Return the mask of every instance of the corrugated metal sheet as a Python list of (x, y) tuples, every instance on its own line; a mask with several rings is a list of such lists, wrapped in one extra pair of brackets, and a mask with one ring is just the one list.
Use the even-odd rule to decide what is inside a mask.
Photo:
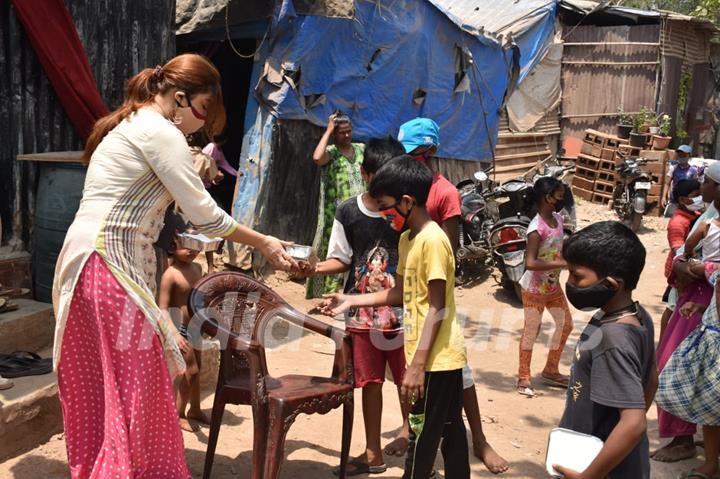
[[(0, 130), (4, 133), (0, 148), (0, 210), (3, 224), (3, 241), (11, 238), (27, 240), (29, 236), (29, 219), (32, 215), (35, 201), (36, 165), (30, 162), (15, 162), (15, 155), (23, 153), (76, 150), (82, 146), (44, 73), (28, 40), (9, 2), (0, 2), (0, 92)], [(132, 0), (65, 0), (85, 48), (102, 97), (111, 108), (121, 101), (125, 80), (142, 68), (160, 63), (172, 56), (175, 50), (174, 27), (174, 0), (155, 0), (151, 2), (139, 2)]]
[(709, 63), (711, 30), (697, 28), (695, 23), (685, 21), (667, 20), (662, 31), (662, 54), (665, 56), (671, 56), (682, 59), (684, 64), (691, 65)]
[(584, 26), (571, 28), (565, 39), (562, 79), (562, 119), (563, 139), (569, 136), (579, 138), (587, 128), (614, 133), (617, 122), (616, 112), (621, 105), (626, 112), (637, 112), (644, 106), (654, 109), (659, 78), (659, 47), (660, 25), (639, 25), (606, 27)]
[(435, 5), (457, 25), (469, 33), (475, 35), (489, 34), (494, 37), (510, 35), (514, 36), (531, 28), (553, 13), (556, 0), (527, 0), (519, 1), (497, 0), (428, 0)]

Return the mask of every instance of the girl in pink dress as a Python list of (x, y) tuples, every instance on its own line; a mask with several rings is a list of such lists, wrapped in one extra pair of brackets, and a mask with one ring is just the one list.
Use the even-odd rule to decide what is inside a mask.
[(533, 188), (533, 196), (538, 212), (530, 224), (527, 231), (526, 271), (520, 281), (525, 319), (523, 332), (520, 343), (517, 393), (532, 397), (536, 394), (532, 388), (530, 370), (533, 348), (541, 327), (543, 313), (547, 308), (556, 324), (550, 351), (541, 377), (550, 385), (567, 388), (568, 378), (560, 373), (559, 368), (560, 357), (572, 328), (572, 318), (566, 298), (559, 282), (560, 271), (567, 266), (561, 255), (564, 236), (563, 219), (560, 213), (564, 206), (565, 184), (554, 178), (539, 178)]

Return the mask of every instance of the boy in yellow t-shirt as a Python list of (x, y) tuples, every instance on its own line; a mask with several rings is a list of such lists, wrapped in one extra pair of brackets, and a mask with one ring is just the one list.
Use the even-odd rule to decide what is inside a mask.
[(432, 174), (427, 167), (406, 155), (392, 160), (376, 173), (369, 190), (386, 219), (394, 229), (401, 231), (407, 227), (400, 239), (396, 287), (388, 290), (362, 295), (328, 295), (325, 305), (325, 313), (336, 315), (357, 307), (404, 304), (404, 336), (405, 354), (408, 365), (400, 392), (413, 404), (410, 416), (411, 434), (403, 479), (425, 479), (431, 476), (438, 447), (442, 438), (445, 476), (450, 479), (470, 478), (468, 447), (462, 413), (462, 398), (463, 392), (462, 369), (467, 362), (463, 335), (455, 314), (454, 290), (455, 263), (449, 239), (442, 229), (429, 218), (425, 205), (432, 182)]

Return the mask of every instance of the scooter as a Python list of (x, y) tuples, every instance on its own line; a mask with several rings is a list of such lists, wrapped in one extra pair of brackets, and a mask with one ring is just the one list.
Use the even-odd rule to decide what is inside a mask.
[(613, 193), (613, 208), (622, 222), (628, 226), (633, 232), (637, 232), (642, 224), (643, 215), (658, 206), (658, 202), (647, 204), (647, 198), (652, 185), (652, 176), (641, 167), (651, 161), (644, 158), (626, 159), (617, 169), (619, 178)]
[[(531, 219), (537, 214), (536, 207), (529, 199), (529, 194), (535, 181), (543, 177), (553, 177), (562, 181), (566, 173), (574, 168), (574, 166), (546, 166), (542, 174), (533, 174), (531, 181), (524, 177), (508, 181), (496, 189), (495, 198), (508, 198), (498, 208), (501, 219), (495, 223), (490, 232), (490, 245), (493, 252), (494, 261), (501, 274), (500, 283), (504, 289), (514, 292), (518, 300), (521, 300), (521, 289), (519, 282), (525, 271), (525, 251), (527, 247), (526, 235)], [(565, 207), (561, 213), (564, 219), (566, 237), (574, 232), (576, 223), (575, 203), (571, 188), (565, 182)]]

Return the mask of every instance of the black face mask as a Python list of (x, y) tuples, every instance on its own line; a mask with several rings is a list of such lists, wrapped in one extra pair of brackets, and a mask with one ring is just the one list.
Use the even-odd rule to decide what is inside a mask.
[(615, 296), (616, 291), (604, 284), (604, 279), (592, 286), (584, 288), (579, 288), (566, 282), (566, 292), (568, 301), (578, 310), (582, 310), (599, 309), (609, 302)]
[(557, 201), (554, 205), (554, 211), (558, 213), (562, 211), (563, 210), (565, 206), (563, 201)]

